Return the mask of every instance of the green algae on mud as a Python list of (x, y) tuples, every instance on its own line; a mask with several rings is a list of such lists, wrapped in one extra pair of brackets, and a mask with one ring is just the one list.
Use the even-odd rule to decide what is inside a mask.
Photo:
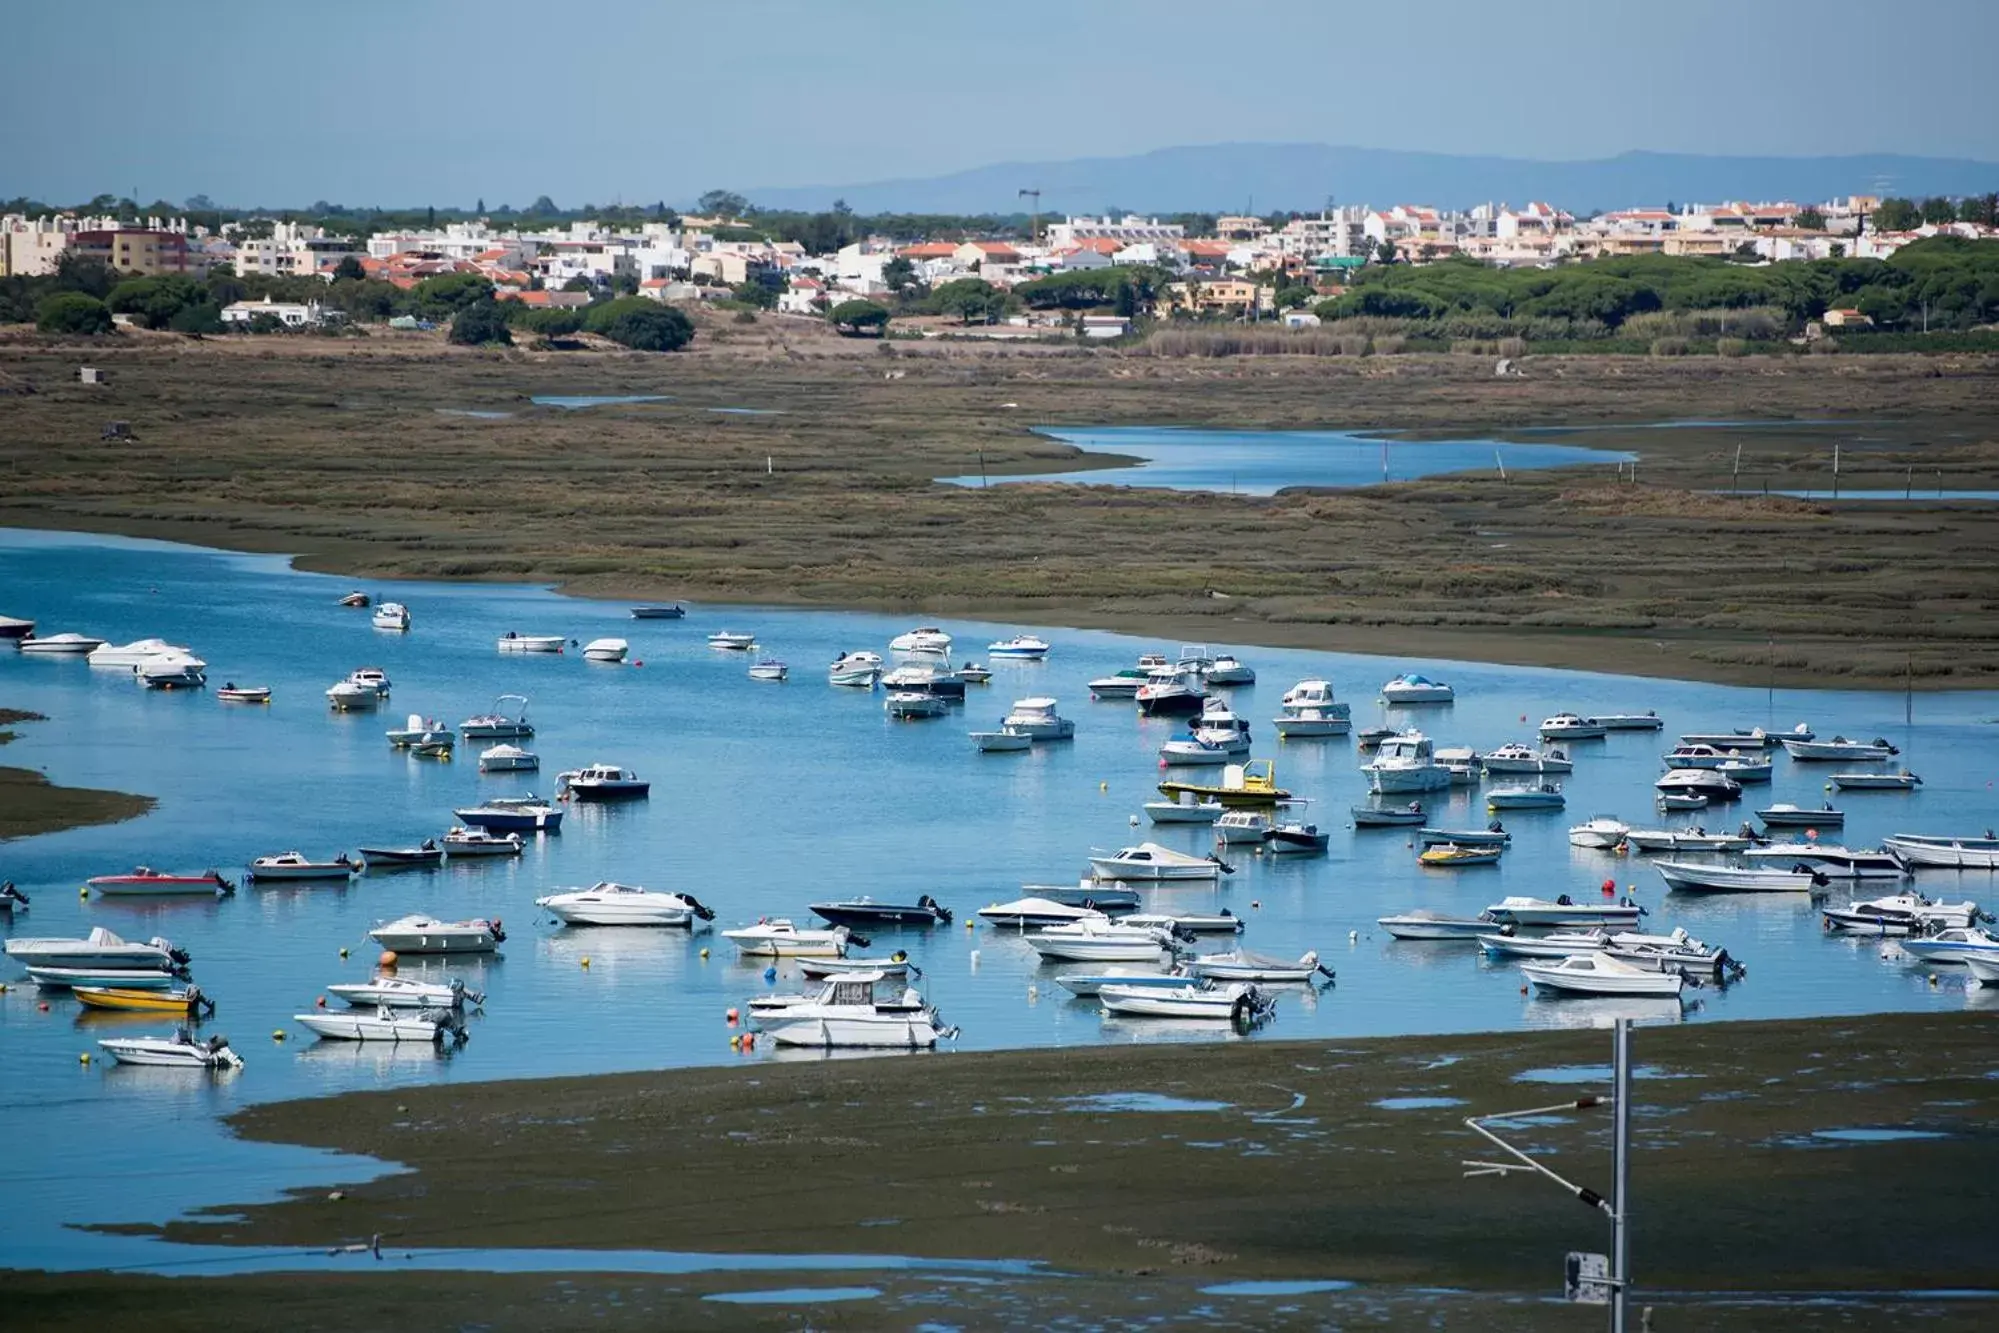
[[(52, 784), (43, 773), (18, 767), (0, 766), (0, 841), (86, 826), (123, 822), (149, 813), (157, 803), (154, 798), (107, 790), (65, 787)], [(0, 746), (15, 738), (13, 732), (3, 729), (16, 723), (46, 721), (43, 715), (0, 706)]]

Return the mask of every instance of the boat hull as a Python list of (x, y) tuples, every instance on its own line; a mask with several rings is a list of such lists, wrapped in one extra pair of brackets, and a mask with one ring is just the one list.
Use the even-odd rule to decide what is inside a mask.
[(1520, 970), (1541, 993), (1554, 996), (1651, 996), (1672, 998), (1681, 995), (1685, 982), (1678, 974), (1646, 972), (1636, 975), (1569, 972), (1557, 967), (1523, 964)]
[(80, 966), (33, 964), (26, 969), (31, 980), (37, 985), (46, 989), (62, 989), (80, 985), (119, 989), (169, 990), (179, 986), (185, 978), (178, 972)]
[(1669, 889), (1687, 892), (1718, 893), (1811, 892), (1824, 883), (1825, 875), (1784, 870), (1747, 870), (1717, 866), (1701, 866), (1671, 862), (1658, 862), (1654, 866)]
[(1966, 838), (1950, 840), (1902, 835), (1884, 839), (1884, 846), (1911, 868), (1967, 869), (1999, 869), (1999, 839)]
[(81, 1003), (92, 1008), (114, 1011), (164, 1013), (192, 1015), (200, 1005), (199, 999), (183, 990), (138, 988), (127, 986), (104, 986), (72, 985), (72, 992)]
[(1403, 916), (1382, 918), (1376, 922), (1394, 938), (1404, 940), (1471, 940), (1492, 929), (1492, 923), (1474, 918), (1429, 918)]
[(378, 1041), (423, 1044), (436, 1044), (442, 1041), (447, 1025), (414, 1018), (404, 1019), (330, 1013), (295, 1015), (295, 1021), (320, 1037), (337, 1040)]
[(370, 937), (383, 948), (401, 954), (450, 954), (495, 952), (498, 942), (491, 933), (481, 931), (455, 930), (441, 926), (434, 929), (387, 930), (381, 929), (369, 932)]
[(840, 1017), (797, 1011), (807, 1006), (791, 1006), (758, 1017), (762, 1032), (782, 1046), (825, 1048), (916, 1049), (934, 1047), (942, 1034), (929, 1014), (921, 1012), (905, 1014), (881, 1013), (865, 1017)]

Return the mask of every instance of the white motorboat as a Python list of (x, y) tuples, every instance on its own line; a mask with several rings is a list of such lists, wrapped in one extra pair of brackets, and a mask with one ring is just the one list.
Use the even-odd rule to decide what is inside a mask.
[(888, 645), (893, 652), (911, 654), (948, 655), (953, 641), (951, 636), (940, 628), (933, 626), (921, 626), (894, 637)]
[(843, 957), (852, 934), (846, 927), (836, 926), (829, 929), (801, 929), (788, 918), (763, 919), (752, 926), (723, 931), (722, 935), (733, 942), (743, 956), (773, 958), (819, 956)]
[(131, 872), (94, 876), (85, 882), (88, 888), (103, 896), (225, 896), (235, 892), (236, 885), (212, 869), (199, 874), (162, 872), (140, 865)]
[(526, 715), (528, 700), (525, 695), (508, 694), (497, 697), (493, 711), (468, 718), (459, 724), (459, 732), (466, 740), (516, 740), (533, 738), (535, 732)]
[(537, 898), (534, 903), (568, 926), (632, 926), (694, 928), (700, 923), (714, 920), (714, 911), (688, 895), (604, 881), (585, 889), (575, 889)]
[(788, 665), (781, 660), (773, 657), (764, 657), (753, 663), (747, 670), (749, 679), (773, 682), (782, 682), (788, 679)]
[(1461, 940), (1474, 939), (1494, 929), (1494, 922), (1483, 917), (1461, 917), (1430, 909), (1416, 909), (1409, 912), (1378, 918), (1376, 922), (1394, 938), (1404, 940)]
[(1585, 849), (1610, 850), (1625, 844), (1631, 831), (1629, 825), (1613, 817), (1607, 816), (1596, 816), (1582, 824), (1569, 828), (1569, 841), (1572, 846)]
[(880, 681), (885, 668), (884, 660), (877, 654), (869, 651), (845, 652), (828, 667), (828, 679), (830, 684), (838, 686), (871, 689)]
[(1092, 917), (1058, 925), (1052, 925), (1026, 935), (1025, 940), (1044, 960), (1059, 962), (1157, 961), (1160, 954), (1176, 947), (1173, 930), (1150, 926), (1133, 926), (1099, 917)]
[(324, 693), (333, 711), (344, 712), (373, 711), (379, 707), (382, 701), (382, 694), (374, 688), (348, 680), (343, 680), (328, 688)]
[(1132, 699), (1140, 687), (1152, 678), (1154, 672), (1171, 665), (1163, 654), (1143, 654), (1134, 667), (1123, 669), (1109, 676), (1092, 680), (1088, 684), (1092, 697), (1100, 699)]
[(566, 771), (558, 775), (558, 791), (565, 791), (577, 801), (605, 801), (643, 798), (649, 794), (650, 782), (639, 777), (634, 771), (613, 764), (595, 763), (580, 769)]
[(1281, 738), (1306, 738), (1347, 735), (1351, 729), (1350, 706), (1335, 701), (1332, 683), (1321, 679), (1301, 680), (1285, 693), (1278, 715), (1272, 724)]
[(1727, 758), (1714, 767), (1714, 771), (1741, 785), (1764, 784), (1771, 782), (1774, 768), (1774, 762), (1766, 757), (1743, 756)]
[(1628, 929), (1635, 926), (1644, 909), (1631, 900), (1577, 903), (1565, 893), (1553, 901), (1525, 896), (1508, 896), (1486, 909), (1486, 916), (1501, 925), (1522, 928), (1594, 927), (1616, 927)]
[(1430, 814), (1421, 803), (1413, 801), (1404, 806), (1392, 807), (1354, 805), (1350, 807), (1350, 815), (1356, 828), (1416, 826), (1422, 825)]
[(1577, 931), (1559, 931), (1544, 935), (1519, 935), (1507, 933), (1481, 933), (1477, 938), (1482, 952), (1495, 960), (1516, 958), (1559, 959), (1603, 950), (1611, 936), (1600, 929), (1592, 929)]
[(558, 832), (565, 813), (563, 809), (531, 794), (517, 797), (492, 797), (478, 805), (453, 810), (454, 815), (465, 824), (485, 829), (489, 832)]
[(1189, 985), (1190, 977), (1178, 966), (1168, 969), (1113, 966), (1099, 970), (1066, 973), (1056, 977), (1057, 983), (1078, 997), (1095, 997), (1104, 985), (1112, 985), (1126, 988), (1179, 989)]
[(1036, 741), (1072, 739), (1075, 733), (1074, 721), (1059, 716), (1057, 699), (1049, 697), (1031, 697), (1016, 701), (1012, 709), (1002, 720), (1001, 728), (1024, 731)]
[(502, 743), (480, 752), (478, 763), (479, 770), (483, 773), (506, 772), (534, 772), (539, 770), (539, 755), (518, 746)]
[(1215, 824), (1223, 817), (1226, 808), (1218, 801), (1198, 801), (1188, 795), (1178, 800), (1145, 802), (1142, 808), (1153, 824)]
[(169, 990), (179, 985), (185, 978), (185, 970), (173, 972), (155, 970), (34, 964), (25, 968), (30, 979), (37, 986), (49, 989), (61, 989), (79, 986), (139, 990)]
[(1274, 1011), (1276, 1001), (1253, 985), (1239, 983), (1225, 986), (1185, 985), (1177, 989), (1107, 985), (1100, 988), (1097, 997), (1106, 1011), (1116, 1015), (1228, 1021), (1246, 1029), (1268, 1019)]
[(1480, 764), (1487, 776), (1512, 775), (1546, 776), (1570, 774), (1575, 764), (1565, 751), (1558, 749), (1540, 750), (1519, 742), (1508, 742), (1481, 756)]
[(1206, 701), (1205, 682), (1200, 672), (1172, 667), (1164, 667), (1155, 670), (1135, 691), (1134, 697), (1142, 713), (1148, 716), (1174, 716), (1200, 713)]
[(520, 856), (524, 849), (524, 841), (518, 832), (497, 834), (485, 829), (454, 826), (442, 838), (443, 847), (450, 858), (473, 857)]
[(1821, 910), (1827, 929), (1864, 934), (1894, 936), (1929, 933), (1936, 930), (1969, 927), (1979, 922), (1983, 915), (1976, 902), (1943, 903), (1919, 894), (1905, 893), (1866, 900), (1852, 901), (1842, 906), (1828, 905)]
[(427, 954), (484, 953), (493, 951), (506, 937), (500, 920), (473, 919), (455, 922), (446, 922), (419, 912), (376, 927), (368, 932), (369, 936), (384, 948), (398, 953)]
[(389, 631), (408, 631), (412, 624), (411, 614), (405, 605), (395, 601), (385, 601), (376, 608), (371, 617), (371, 624), (375, 629)]
[(953, 674), (962, 685), (981, 684), (989, 683), (992, 677), (991, 669), (973, 661), (968, 661), (955, 668)]
[(1256, 679), (1254, 670), (1230, 653), (1220, 652), (1212, 657), (1203, 672), (1206, 682), (1210, 686), (1227, 687), (1253, 685)]
[(884, 700), (884, 712), (892, 718), (910, 720), (935, 718), (945, 715), (949, 709), (949, 702), (944, 698), (934, 694), (892, 689)]
[(1290, 959), (1260, 954), (1239, 947), (1225, 952), (1193, 956), (1184, 964), (1191, 975), (1204, 980), (1273, 983), (1294, 983), (1310, 981), (1320, 975), (1333, 979), (1333, 970), (1322, 966), (1318, 951), (1308, 951), (1299, 957)]
[(1923, 783), (1920, 777), (1905, 769), (1896, 773), (1839, 772), (1831, 775), (1831, 781), (1839, 790), (1879, 790), (1912, 791)]
[(1716, 769), (1673, 769), (1654, 782), (1654, 789), (1665, 794), (1687, 792), (1703, 795), (1711, 801), (1732, 801), (1741, 797), (1742, 785)]
[(1216, 857), (1191, 855), (1153, 842), (1146, 842), (1125, 848), (1109, 855), (1088, 857), (1094, 875), (1098, 878), (1116, 880), (1215, 880), (1227, 869)]
[(223, 1036), (196, 1038), (186, 1027), (176, 1029), (172, 1036), (163, 1038), (147, 1037), (112, 1038), (99, 1041), (98, 1045), (120, 1065), (186, 1068), (226, 1071), (241, 1069), (244, 1063)]
[(1908, 870), (1892, 852), (1881, 849), (1857, 849), (1835, 844), (1812, 842), (1773, 843), (1749, 848), (1743, 855), (1752, 865), (1761, 862), (1789, 862), (1805, 864), (1833, 879), (1863, 880), (1868, 879), (1900, 881), (1908, 876)]
[(905, 662), (884, 673), (880, 683), (892, 693), (909, 693), (930, 695), (945, 701), (963, 701), (968, 678), (961, 672), (952, 670), (947, 661)]
[(1561, 784), (1544, 782), (1539, 784), (1512, 784), (1492, 787), (1486, 792), (1485, 801), (1489, 810), (1517, 809), (1559, 809), (1565, 806), (1565, 798)]
[(1027, 660), (1039, 661), (1046, 658), (1052, 647), (1045, 641), (1034, 635), (1023, 633), (988, 645), (988, 655), (994, 659)]
[(420, 845), (395, 847), (362, 847), (358, 849), (362, 868), (366, 871), (418, 868), (435, 868), (443, 863), (446, 849), (435, 840), (426, 838)]
[(1812, 740), (1815, 734), (1808, 724), (1801, 722), (1788, 731), (1772, 733), (1761, 727), (1709, 733), (1693, 732), (1680, 734), (1680, 742), (1688, 744), (1709, 744), (1725, 750), (1765, 750), (1777, 748), (1784, 739)]
[(1968, 955), (1963, 960), (1963, 964), (1971, 975), (1982, 987), (1999, 987), (1999, 960), (1975, 955)]
[(721, 630), (708, 635), (706, 641), (711, 649), (730, 651), (747, 651), (756, 647), (756, 635), (751, 632)]
[(1676, 972), (1690, 977), (1700, 975), (1723, 983), (1743, 974), (1747, 969), (1724, 948), (1712, 947), (1693, 937), (1681, 926), (1664, 935), (1620, 932), (1609, 935), (1603, 946), (1603, 953), (1638, 967), (1664, 972)]
[(1608, 729), (1596, 718), (1586, 718), (1572, 712), (1564, 712), (1544, 719), (1539, 725), (1539, 735), (1545, 740), (1603, 739)]
[(31, 637), (18, 640), (19, 651), (26, 654), (61, 656), (88, 655), (104, 644), (105, 640), (73, 632), (63, 632), (43, 638)]
[(1793, 868), (1765, 867), (1740, 867), (1672, 861), (1655, 861), (1654, 866), (1669, 889), (1691, 892), (1716, 893), (1773, 892), (1812, 892), (1825, 887), (1830, 881), (1825, 874), (1801, 863)]
[(1829, 740), (1784, 739), (1782, 743), (1793, 761), (1820, 762), (1847, 760), (1858, 761), (1875, 761), (1888, 759), (1899, 752), (1897, 748), (1883, 739), (1878, 738), (1870, 742), (1856, 741), (1837, 735)]
[(1461, 847), (1509, 847), (1513, 836), (1496, 819), (1482, 829), (1449, 829), (1434, 827), (1424, 827), (1418, 830), (1417, 838), (1422, 847), (1449, 844)]
[(583, 646), (582, 654), (586, 661), (614, 664), (623, 663), (629, 655), (630, 647), (628, 640), (614, 637), (605, 637), (592, 640)]
[(205, 661), (185, 655), (162, 654), (132, 669), (145, 688), (164, 690), (201, 688), (205, 683)]
[(214, 698), (223, 702), (268, 704), (272, 701), (273, 691), (270, 686), (238, 686), (233, 682), (229, 682), (214, 692)]
[(256, 881), (345, 880), (359, 872), (360, 866), (344, 852), (329, 861), (315, 862), (295, 850), (258, 857), (250, 861), (249, 878)]
[(1999, 869), (1999, 839), (1989, 830), (1982, 836), (1953, 837), (1946, 835), (1897, 834), (1884, 839), (1884, 847), (1913, 869), (1935, 868), (1954, 869)]
[(1027, 732), (1004, 726), (995, 731), (976, 731), (968, 734), (979, 752), (991, 752), (1014, 753), (1027, 751), (1032, 748), (1034, 737)]
[(36, 621), (0, 615), (0, 641), (17, 640), (31, 636), (34, 630)]
[(1663, 729), (1663, 720), (1654, 712), (1649, 710), (1641, 714), (1599, 714), (1593, 719), (1608, 731), (1657, 731)]
[(483, 1004), (484, 995), (468, 990), (461, 978), (453, 978), (447, 983), (431, 983), (379, 973), (366, 982), (332, 984), (325, 987), (326, 991), (351, 1006), (359, 1008), (459, 1008)]
[(1970, 959), (1999, 960), (1999, 938), (1976, 926), (1946, 928), (1932, 935), (1919, 938), (1911, 937), (1903, 940), (1900, 947), (1904, 954), (1924, 963), (1963, 963)]
[(1175, 935), (1226, 934), (1241, 934), (1245, 928), (1245, 919), (1224, 908), (1214, 912), (1135, 913), (1117, 919), (1119, 925), (1163, 930)]
[(129, 942), (101, 925), (82, 938), (44, 937), (14, 937), (3, 942), (4, 953), (25, 965), (100, 970), (126, 970), (172, 974), (186, 968), (190, 955), (164, 938), (154, 937), (144, 942)]
[(1675, 791), (1673, 792), (1659, 792), (1655, 799), (1656, 806), (1664, 813), (1692, 811), (1708, 807), (1711, 803), (1709, 797), (1699, 792), (1689, 791)]
[(1755, 839), (1745, 833), (1732, 834), (1710, 833), (1703, 828), (1697, 826), (1686, 829), (1629, 830), (1625, 841), (1635, 851), (1646, 852), (1669, 851), (1716, 853), (1740, 851), (1753, 845)]
[(913, 971), (918, 971), (901, 950), (885, 958), (841, 957), (806, 957), (797, 959), (795, 963), (801, 976), (809, 980), (821, 980), (834, 975), (843, 975), (856, 972), (879, 971), (887, 978), (904, 979)]
[(1224, 845), (1253, 844), (1259, 845), (1265, 842), (1273, 823), (1268, 813), (1258, 810), (1237, 809), (1225, 811), (1215, 822), (1216, 841)]
[(816, 997), (756, 1016), (759, 1028), (779, 1045), (827, 1048), (927, 1048), (956, 1032), (944, 1026), (935, 1008), (922, 1003), (918, 994), (878, 971), (845, 974), (829, 979)]
[(447, 727), (435, 719), (427, 719), (419, 714), (408, 714), (405, 727), (390, 729), (384, 734), (393, 748), (407, 748), (423, 744), (452, 744), (455, 739), (454, 733)]
[(1289, 855), (1315, 855), (1327, 853), (1331, 835), (1314, 824), (1288, 820), (1273, 824), (1266, 837), (1266, 847), (1272, 854)]
[(1731, 760), (1741, 760), (1743, 751), (1726, 749), (1705, 743), (1691, 743), (1683, 742), (1661, 755), (1663, 768), (1668, 771), (1675, 769), (1716, 769)]
[(503, 653), (553, 654), (562, 652), (568, 641), (563, 635), (525, 634), (510, 630), (496, 641), (496, 648)]
[(1394, 794), (1445, 789), (1451, 784), (1450, 770), (1436, 762), (1433, 741), (1419, 732), (1411, 731), (1397, 734), (1384, 739), (1377, 745), (1373, 759), (1360, 767), (1366, 775), (1370, 792), (1378, 794)]
[(365, 609), (370, 606), (372, 600), (368, 594), (359, 590), (355, 590), (343, 596), (337, 600), (337, 605), (343, 608), (356, 609)]
[(1844, 812), (1826, 803), (1816, 809), (1800, 806), (1790, 803), (1777, 803), (1756, 811), (1757, 817), (1768, 828), (1782, 828), (1801, 827), (1809, 829), (1843, 827), (1845, 820)]
[(1241, 733), (1217, 733), (1198, 730), (1189, 736), (1167, 741), (1160, 746), (1159, 755), (1162, 764), (1172, 767), (1216, 767), (1238, 762), (1252, 749), (1247, 736)]
[(1454, 688), (1448, 684), (1434, 681), (1420, 674), (1408, 673), (1392, 679), (1381, 686), (1380, 697), (1391, 706), (1452, 703), (1455, 696)]
[(159, 656), (191, 656), (190, 650), (184, 646), (173, 645), (162, 639), (150, 638), (123, 645), (102, 644), (88, 653), (89, 665), (96, 667), (136, 668)]
[(1063, 902), (1049, 897), (1031, 895), (1002, 903), (995, 903), (979, 910), (976, 915), (991, 924), (1023, 928), (1038, 928), (1065, 924), (1086, 919), (1109, 919), (1097, 907), (1082, 903)]
[(1685, 978), (1676, 972), (1660, 972), (1599, 952), (1572, 955), (1559, 960), (1522, 963), (1520, 972), (1542, 993), (1557, 996), (1627, 996), (1631, 995), (1680, 997), (1685, 985)]
[(465, 1036), (462, 1012), (452, 1007), (407, 1010), (379, 1004), (374, 1010), (326, 1011), (296, 1014), (293, 1020), (322, 1038), (340, 1040), (435, 1044), (450, 1036), (459, 1040)]

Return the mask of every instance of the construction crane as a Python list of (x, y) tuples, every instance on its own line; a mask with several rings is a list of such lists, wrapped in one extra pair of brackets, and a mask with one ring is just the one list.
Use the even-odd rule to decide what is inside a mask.
[(1039, 202), (1042, 191), (1038, 188), (1023, 188), (1018, 191), (1017, 197), (1027, 197), (1033, 199), (1031, 227), (1031, 244), (1038, 244), (1038, 228)]

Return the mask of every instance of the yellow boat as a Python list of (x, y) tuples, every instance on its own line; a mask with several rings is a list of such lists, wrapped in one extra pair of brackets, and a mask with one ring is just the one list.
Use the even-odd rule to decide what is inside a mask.
[(1442, 844), (1425, 849), (1418, 857), (1419, 864), (1431, 867), (1450, 867), (1498, 863), (1502, 849), (1495, 847), (1464, 847), (1453, 844)]
[(1158, 784), (1158, 790), (1170, 799), (1178, 800), (1180, 793), (1192, 793), (1197, 800), (1214, 800), (1229, 808), (1252, 808), (1273, 806), (1290, 798), (1291, 793), (1276, 786), (1272, 760), (1249, 760), (1240, 766), (1230, 765), (1224, 771), (1224, 784), (1219, 786), (1178, 781), (1166, 781)]
[(168, 1012), (194, 1017), (213, 1012), (216, 1004), (193, 984), (179, 990), (154, 990), (93, 986), (74, 986), (71, 991), (85, 1006), (99, 1009), (140, 1012)]

